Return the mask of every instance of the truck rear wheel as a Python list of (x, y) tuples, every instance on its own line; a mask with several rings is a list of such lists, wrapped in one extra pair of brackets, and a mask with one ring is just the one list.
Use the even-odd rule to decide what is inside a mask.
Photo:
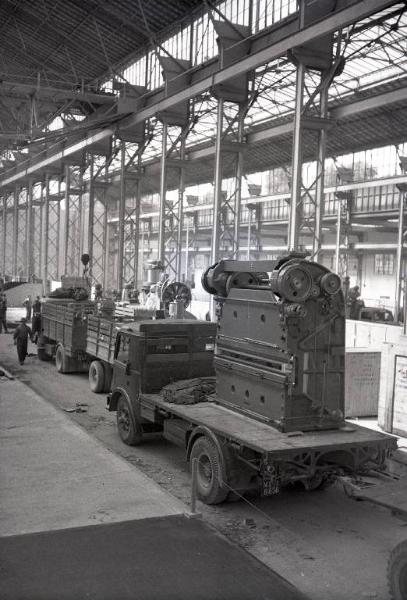
[(194, 458), (198, 460), (197, 479), (197, 495), (200, 500), (206, 504), (219, 504), (225, 500), (230, 490), (221, 487), (222, 480), (221, 457), (218, 449), (213, 440), (205, 436), (201, 436), (193, 444), (190, 456), (191, 471)]
[(56, 368), (58, 372), (64, 374), (68, 372), (69, 370), (69, 357), (66, 356), (66, 353), (64, 348), (61, 344), (57, 346), (55, 356), (55, 360)]
[(105, 370), (103, 364), (99, 361), (94, 361), (90, 364), (89, 371), (89, 382), (91, 391), (95, 393), (99, 393), (105, 390)]
[(405, 600), (407, 597), (407, 539), (396, 546), (391, 552), (388, 564), (387, 573), (388, 582), (391, 600)]
[(117, 402), (117, 425), (119, 434), (122, 441), (128, 445), (134, 446), (140, 444), (142, 440), (142, 430), (140, 424), (137, 423), (133, 415), (126, 396), (120, 395)]

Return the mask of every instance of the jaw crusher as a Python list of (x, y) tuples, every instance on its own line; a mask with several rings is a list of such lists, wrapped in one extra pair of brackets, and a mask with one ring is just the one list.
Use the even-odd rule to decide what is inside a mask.
[(306, 260), (304, 254), (293, 253), (276, 261), (245, 261), (221, 260), (203, 274), (202, 281), (205, 290), (216, 297), (217, 333), (215, 359), (217, 402), (287, 433), (342, 428), (344, 424), (345, 307), (340, 278), (322, 265)]

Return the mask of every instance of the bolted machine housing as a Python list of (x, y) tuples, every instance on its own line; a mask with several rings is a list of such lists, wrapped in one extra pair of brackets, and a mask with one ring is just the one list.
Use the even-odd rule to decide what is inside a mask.
[(296, 432), (340, 428), (344, 423), (344, 377), (345, 321), (344, 300), (339, 277), (323, 266), (306, 260), (303, 254), (293, 253), (277, 261), (260, 261), (256, 262), (224, 260), (209, 268), (203, 276), (203, 283), (206, 290), (216, 296), (218, 324), (215, 354), (217, 401), (230, 408), (267, 423), (283, 432)]

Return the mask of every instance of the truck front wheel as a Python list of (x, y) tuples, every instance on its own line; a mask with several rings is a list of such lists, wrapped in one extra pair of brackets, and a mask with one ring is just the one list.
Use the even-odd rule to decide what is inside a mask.
[(388, 582), (390, 590), (390, 595), (393, 600), (405, 600), (407, 597), (407, 539), (396, 546), (392, 551), (389, 559), (387, 571)]
[(206, 504), (218, 504), (224, 501), (228, 494), (229, 490), (222, 487), (222, 478), (221, 457), (218, 449), (213, 440), (205, 436), (201, 436), (195, 441), (191, 450), (190, 459), (191, 471), (194, 459), (198, 459), (197, 478), (197, 495), (200, 500)]
[(105, 387), (105, 370), (103, 364), (99, 361), (94, 361), (90, 364), (89, 371), (89, 382), (91, 391), (95, 393), (99, 393), (103, 391)]
[(122, 441), (128, 445), (137, 445), (141, 443), (142, 439), (142, 433), (141, 426), (137, 424), (134, 418), (127, 399), (122, 395), (120, 395), (117, 402), (117, 425), (119, 434)]

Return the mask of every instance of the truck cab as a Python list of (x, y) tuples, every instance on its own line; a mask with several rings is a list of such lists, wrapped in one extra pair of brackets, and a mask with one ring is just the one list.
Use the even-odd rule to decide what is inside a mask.
[(214, 375), (213, 356), (216, 332), (216, 324), (202, 321), (170, 320), (151, 320), (126, 324), (118, 333), (115, 346), (113, 370), (112, 391), (107, 400), (109, 411), (116, 411), (119, 434), (124, 442), (133, 444), (137, 443), (143, 432), (162, 430), (161, 423), (158, 415), (146, 410), (140, 402), (140, 394), (158, 393), (163, 387), (171, 382)]

